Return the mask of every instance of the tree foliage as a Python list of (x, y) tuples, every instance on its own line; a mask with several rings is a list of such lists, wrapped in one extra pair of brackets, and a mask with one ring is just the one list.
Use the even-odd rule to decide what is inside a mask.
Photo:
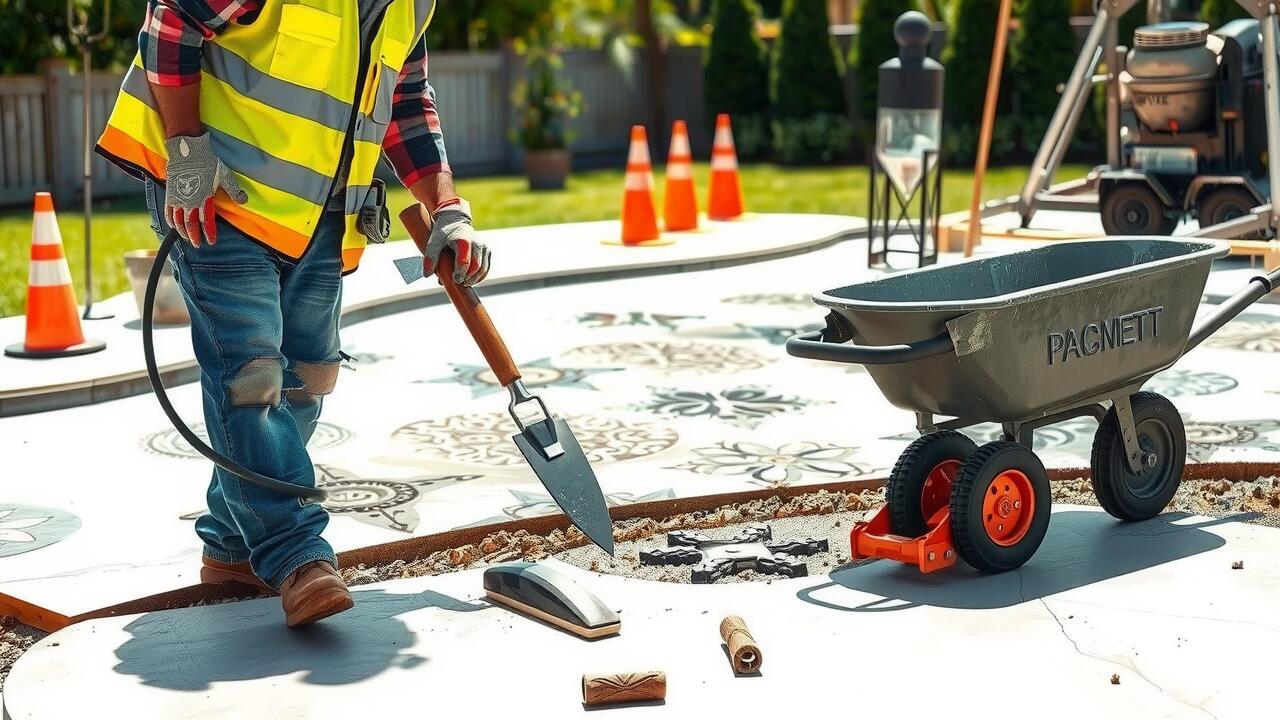
[[(67, 0), (0, 0), (0, 37), (5, 46), (0, 55), (0, 74), (36, 72), (42, 59), (69, 58), (73, 67), (79, 67), (80, 49), (71, 39), (66, 20)], [(145, 15), (147, 0), (113, 0), (108, 35), (94, 47), (93, 66), (98, 69), (120, 67), (128, 63), (137, 51), (137, 36)], [(102, 29), (103, 0), (87, 1), (76, 3), (88, 13), (89, 26), (94, 32)]]
[(1200, 8), (1199, 19), (1209, 24), (1212, 29), (1216, 29), (1233, 20), (1250, 16), (1236, 0), (1204, 0)]
[(943, 57), (943, 63), (946, 69), (945, 104), (944, 113), (951, 127), (977, 127), (981, 119), (994, 41), (994, 33), (998, 20), (999, 3), (988, 0), (951, 0), (952, 19), (948, 45)]
[(736, 118), (752, 115), (768, 115), (768, 64), (766, 47), (755, 29), (759, 10), (753, 0), (714, 0), (712, 20), (714, 28), (704, 62), (704, 96), (708, 118), (714, 118), (717, 113), (728, 113)]
[(912, 0), (863, 0), (860, 6), (859, 28), (853, 53), (853, 67), (857, 75), (857, 108), (859, 116), (865, 121), (874, 122), (877, 102), (879, 65), (892, 58), (897, 57), (899, 49), (893, 33), (893, 27), (898, 17), (908, 11), (916, 9), (916, 3)]
[(1061, 97), (1056, 87), (1067, 80), (1075, 63), (1076, 57), (1075, 41), (1070, 28), (1070, 0), (1022, 0), (1019, 9), (1019, 27), (1012, 40), (1011, 51), (1011, 73), (1019, 116), (1035, 125), (1044, 125), (1053, 113)]
[(845, 114), (846, 106), (842, 80), (843, 66), (830, 35), (825, 0), (784, 0), (781, 31), (777, 43), (770, 75), (770, 87), (775, 116), (781, 118), (803, 118), (825, 112)]

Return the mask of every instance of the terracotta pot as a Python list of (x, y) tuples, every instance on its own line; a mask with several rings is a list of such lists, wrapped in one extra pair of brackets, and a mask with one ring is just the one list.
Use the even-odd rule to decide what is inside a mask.
[(566, 149), (552, 149), (549, 150), (526, 151), (524, 158), (524, 167), (530, 190), (559, 190), (565, 188), (566, 180), (570, 170), (570, 155)]
[[(156, 325), (176, 325), (189, 324), (190, 319), (184, 299), (173, 275), (171, 267), (166, 267), (166, 271), (162, 275), (157, 289), (153, 319)], [(140, 317), (142, 316), (146, 284), (157, 253), (154, 249), (128, 251), (124, 256), (126, 268)]]

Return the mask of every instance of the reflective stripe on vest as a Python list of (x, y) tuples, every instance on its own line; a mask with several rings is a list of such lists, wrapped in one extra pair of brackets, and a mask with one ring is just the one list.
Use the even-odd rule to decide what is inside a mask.
[[(236, 205), (221, 192), (214, 200), (220, 216), (245, 233), (292, 259), (305, 254), (331, 193), (342, 150), (350, 131), (352, 151), (343, 206), (347, 217), (342, 249), (344, 271), (355, 270), (367, 239), (356, 229), (356, 218), (365, 201), (391, 117), (395, 85), (408, 52), (421, 35), (434, 10), (434, 0), (390, 0), (371, 45), (367, 75), (358, 78), (359, 20), (354, 4), (343, 0), (266, 0), (257, 19), (247, 26), (234, 25), (204, 44), (200, 91), (201, 119), (210, 134), (215, 154), (234, 172), (248, 196), (245, 206)], [(163, 126), (139, 58), (134, 58), (98, 148), (128, 171), (164, 182), (166, 163)]]

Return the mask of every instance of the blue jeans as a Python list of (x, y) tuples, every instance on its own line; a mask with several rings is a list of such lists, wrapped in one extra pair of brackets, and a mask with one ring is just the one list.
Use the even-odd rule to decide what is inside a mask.
[[(324, 213), (309, 251), (297, 262), (286, 260), (219, 219), (217, 223), (217, 245), (195, 248), (179, 239), (170, 260), (190, 313), (193, 346), (201, 371), (205, 423), (212, 448), (258, 473), (303, 486), (314, 487), (315, 473), (305, 446), (316, 425), (324, 396), (334, 388), (340, 361), (338, 331), (341, 288), (341, 241), (345, 222), (341, 210)], [(262, 489), (216, 468), (207, 493), (208, 511), (195, 524), (207, 557), (229, 563), (249, 561), (256, 576), (276, 588), (299, 566), (320, 559), (336, 564), (334, 550), (320, 535), (328, 521), (327, 512), (319, 505)], [(164, 190), (148, 182), (148, 203), (154, 228), (161, 235), (169, 229), (161, 211)]]

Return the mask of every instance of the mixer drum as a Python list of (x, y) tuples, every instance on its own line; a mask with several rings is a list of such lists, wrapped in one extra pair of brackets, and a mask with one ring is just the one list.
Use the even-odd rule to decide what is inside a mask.
[(1217, 55), (1206, 46), (1209, 25), (1197, 22), (1170, 22), (1141, 27), (1135, 32), (1134, 49), (1129, 53), (1126, 70), (1121, 75), (1121, 80), (1128, 88), (1135, 114), (1147, 129), (1163, 133), (1203, 131), (1212, 125), (1215, 106), (1215, 85), (1218, 72)]

